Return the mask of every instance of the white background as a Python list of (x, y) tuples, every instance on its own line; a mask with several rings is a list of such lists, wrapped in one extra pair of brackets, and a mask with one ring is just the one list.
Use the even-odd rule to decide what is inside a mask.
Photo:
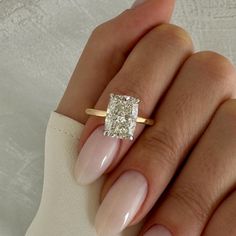
[[(0, 236), (23, 236), (37, 209), (42, 189), (43, 168), (44, 133), (50, 111), (54, 109), (64, 90), (90, 32), (96, 25), (114, 16), (131, 5), (131, 1), (126, 0), (20, 0), (0, 0)], [(227, 56), (236, 64), (236, 0), (177, 0), (176, 10), (172, 21), (188, 30), (193, 37), (197, 50), (214, 50)]]

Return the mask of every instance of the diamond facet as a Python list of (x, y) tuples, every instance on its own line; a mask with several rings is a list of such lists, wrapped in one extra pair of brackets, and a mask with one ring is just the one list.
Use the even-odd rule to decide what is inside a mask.
[(136, 98), (130, 96), (122, 95), (117, 95), (111, 94), (110, 97), (110, 101), (108, 105), (107, 113), (105, 121), (105, 126), (104, 135), (105, 135), (122, 139), (128, 139), (132, 140), (133, 138), (134, 132), (136, 125), (136, 120), (138, 116), (138, 107), (140, 100)]

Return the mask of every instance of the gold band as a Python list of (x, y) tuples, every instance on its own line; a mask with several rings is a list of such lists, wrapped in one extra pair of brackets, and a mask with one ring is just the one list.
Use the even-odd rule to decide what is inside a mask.
[[(89, 108), (85, 110), (86, 114), (93, 116), (102, 117), (106, 117), (107, 113), (107, 112), (102, 110), (92, 109)], [(137, 117), (137, 118), (136, 122), (139, 123), (147, 125), (151, 125), (150, 126), (154, 124), (154, 120), (150, 119), (143, 118), (141, 117)]]

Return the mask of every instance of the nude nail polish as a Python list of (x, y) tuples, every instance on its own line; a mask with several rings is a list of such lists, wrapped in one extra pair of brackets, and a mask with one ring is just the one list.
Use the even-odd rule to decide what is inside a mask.
[(79, 154), (77, 162), (75, 168), (75, 177), (78, 183), (84, 185), (92, 183), (102, 175), (110, 165), (114, 159), (116, 155), (119, 148), (120, 143), (120, 139), (110, 137), (103, 134), (104, 130), (104, 126), (101, 126), (94, 130), (94, 131), (87, 140), (81, 150)]
[(169, 232), (170, 231), (163, 226), (159, 225), (158, 225), (156, 225), (152, 227), (142, 236), (171, 236), (173, 235)]
[(145, 2), (147, 1), (145, 0), (136, 0), (133, 4), (131, 8), (134, 8), (144, 3)]
[(148, 188), (147, 180), (141, 173), (137, 171), (131, 170), (123, 173), (116, 181), (110, 189), (103, 201), (97, 213), (95, 221), (95, 227), (97, 232), (99, 236), (111, 236), (116, 235), (125, 229), (132, 220), (142, 205), (146, 197)]

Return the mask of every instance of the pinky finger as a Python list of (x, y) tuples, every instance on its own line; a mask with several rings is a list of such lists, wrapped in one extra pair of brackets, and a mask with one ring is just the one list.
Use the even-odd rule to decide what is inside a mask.
[(219, 207), (211, 219), (203, 234), (201, 235), (206, 236), (235, 236), (236, 234), (236, 191), (234, 191)]

